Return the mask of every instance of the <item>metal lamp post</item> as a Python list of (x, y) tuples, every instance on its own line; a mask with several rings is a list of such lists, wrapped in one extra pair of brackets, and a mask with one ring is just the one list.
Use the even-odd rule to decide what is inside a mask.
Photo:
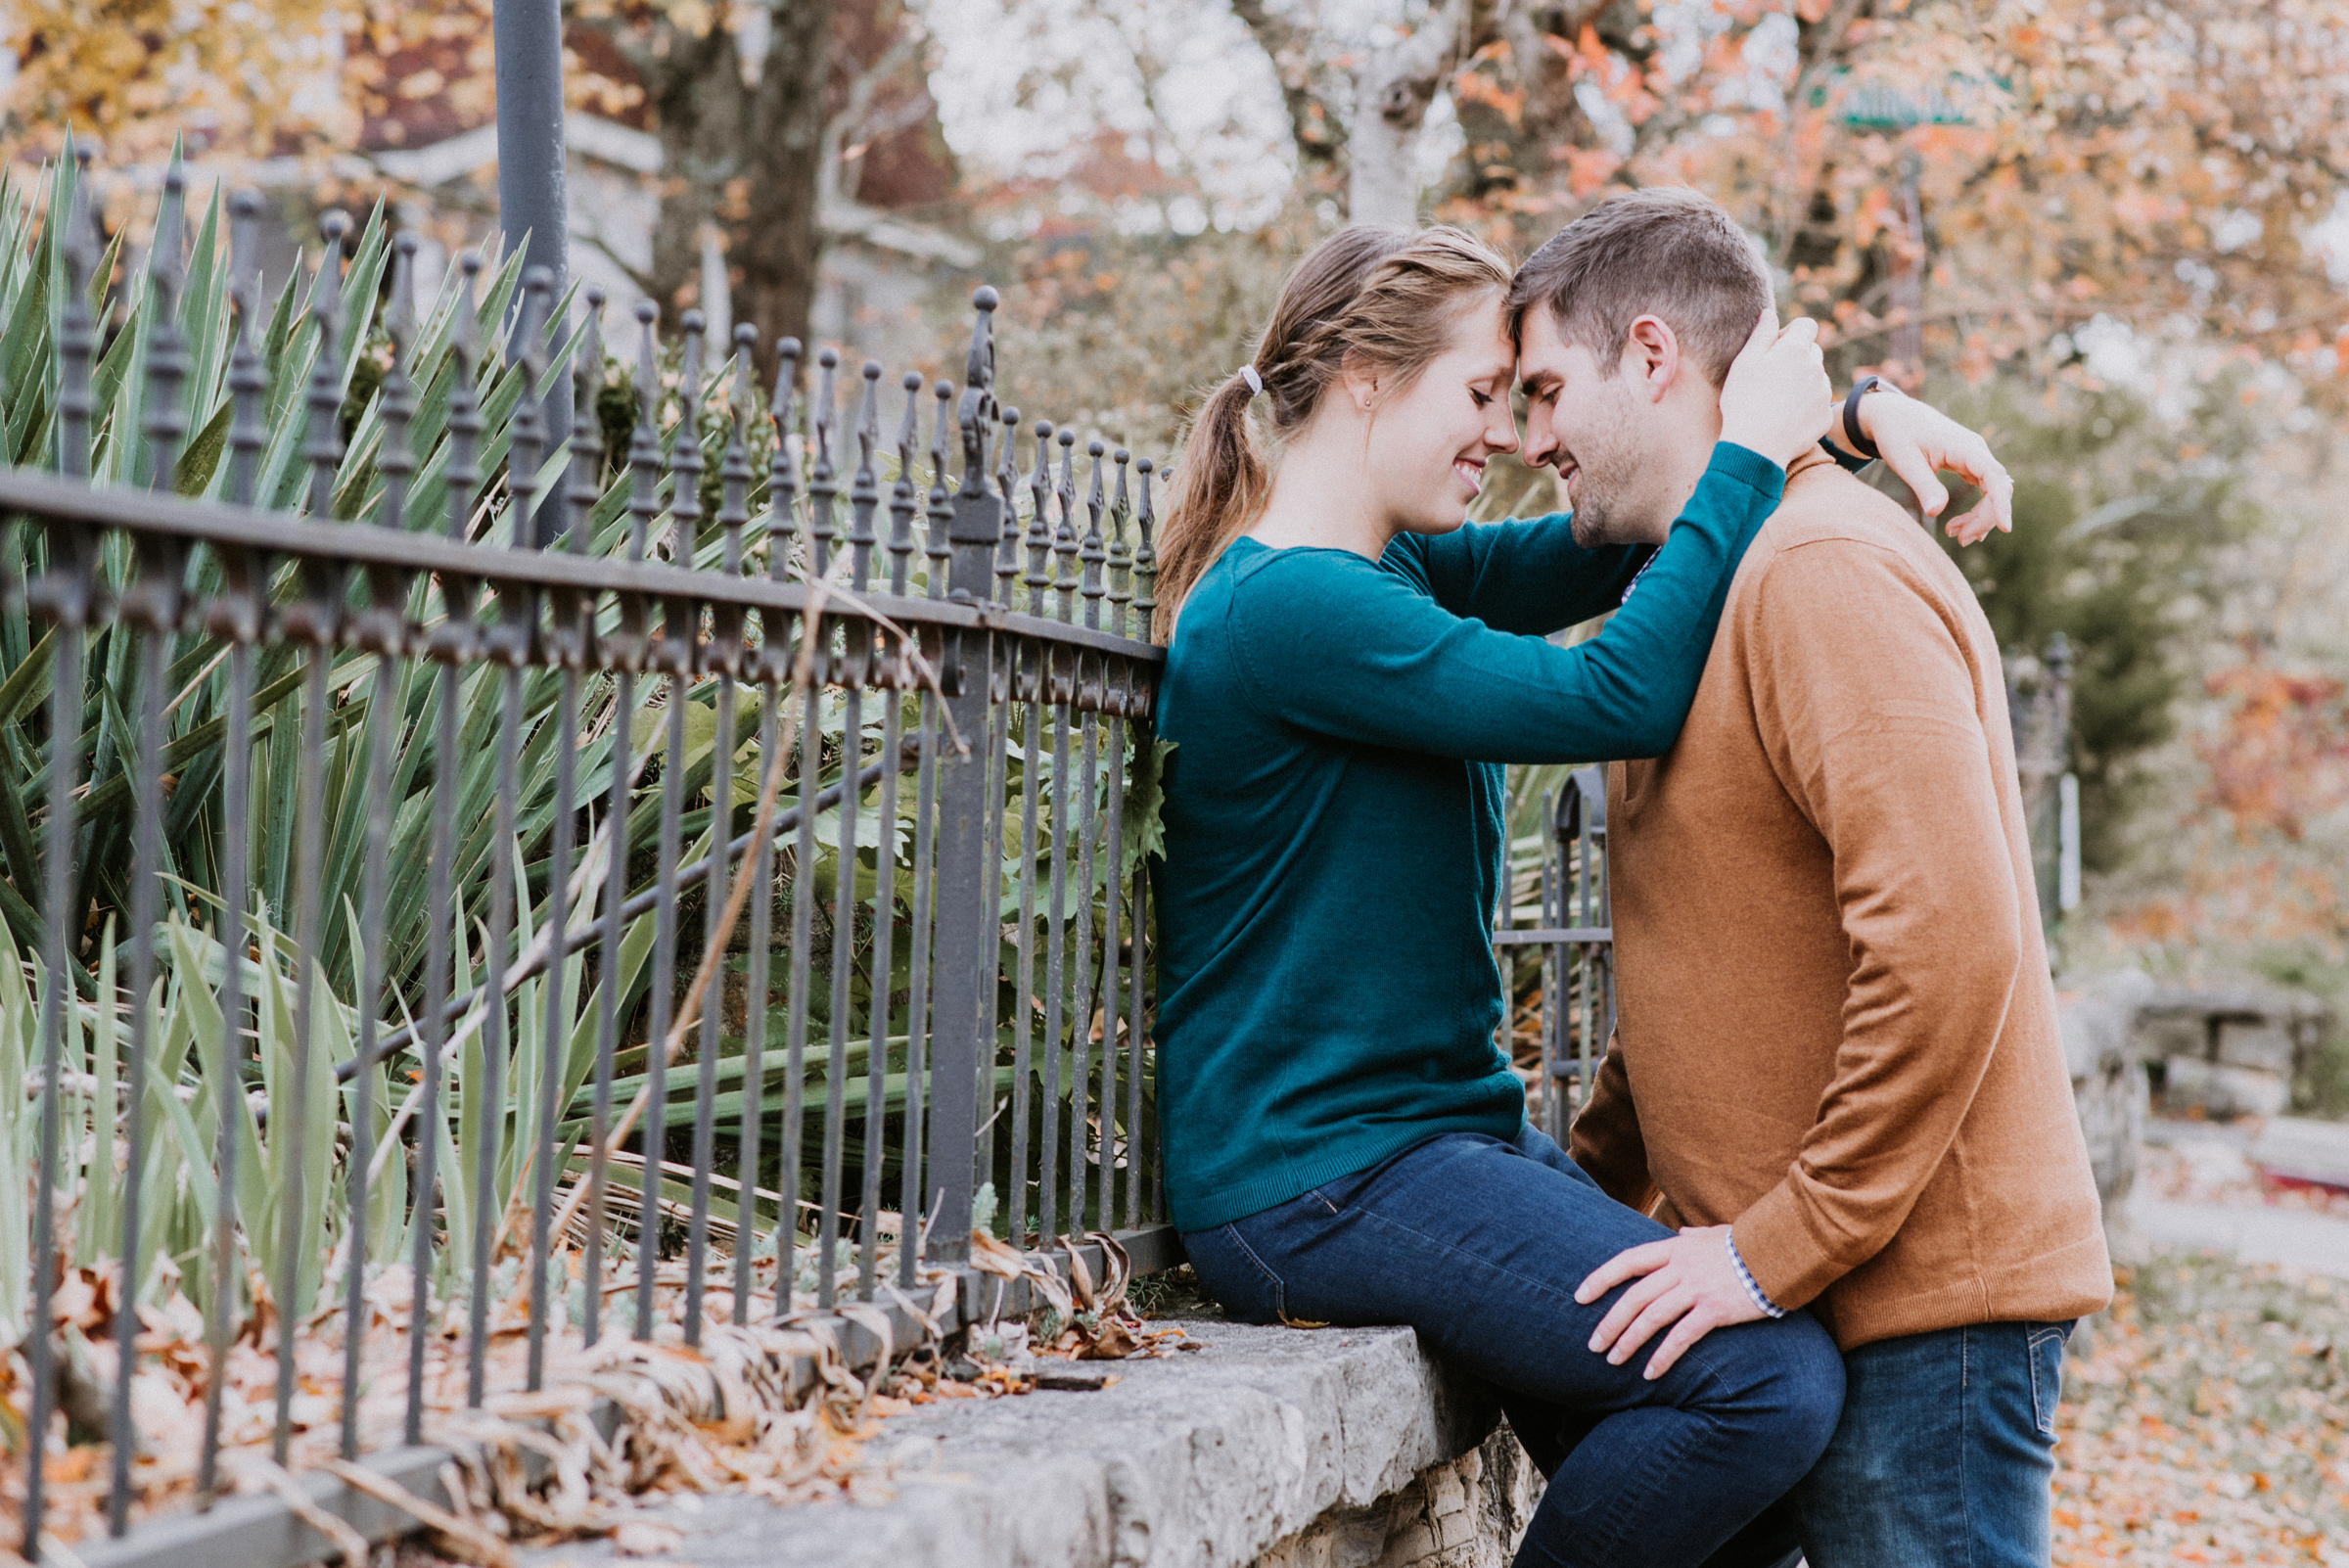
[[(528, 247), (525, 266), (546, 266), (554, 283), (550, 298), (559, 303), (568, 285), (566, 169), (560, 0), (493, 0), (499, 226), (510, 242)], [(542, 404), (547, 450), (560, 450), (568, 438), (573, 415), (567, 365), (550, 362), (550, 391)], [(562, 522), (559, 485), (542, 498), (531, 534), (541, 547), (551, 543)], [(557, 307), (543, 326), (550, 347), (565, 336), (564, 312)], [(525, 330), (523, 313), (518, 309), (508, 329), (516, 335)]]

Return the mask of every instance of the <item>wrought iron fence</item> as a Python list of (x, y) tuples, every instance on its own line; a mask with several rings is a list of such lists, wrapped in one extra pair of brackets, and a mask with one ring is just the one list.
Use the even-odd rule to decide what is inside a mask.
[[(911, 1298), (929, 1305), (985, 1231), (1026, 1246), (1119, 1230), (1146, 1264), (1175, 1258), (1161, 1220), (1149, 1083), (1150, 904), (1138, 845), (1153, 784), (1152, 465), (997, 404), (992, 290), (979, 290), (962, 388), (841, 364), (784, 342), (760, 508), (748, 328), (714, 377), (689, 313), (674, 387), (644, 304), (624, 472), (606, 484), (598, 412), (605, 359), (591, 324), (576, 350), (573, 438), (551, 452), (527, 395), (498, 468), (481, 460), (474, 259), (428, 321), (409, 301), (412, 246), (392, 248), (388, 371), (353, 438), (373, 441), (374, 523), (335, 522), (344, 438), (338, 230), (308, 295), (325, 344), (305, 389), (308, 516), (252, 506), (273, 426), (301, 413), (268, 405), (247, 204), (236, 209), (222, 501), (170, 492), (190, 438), (176, 229), (156, 245), (140, 429), (92, 431), (93, 377), (126, 373), (98, 349), (85, 245), (68, 245), (53, 430), (62, 473), (0, 470), (22, 658), (0, 679), (11, 929), (38, 945), (0, 964), (0, 1080), (12, 1094), (0, 1210), (30, 1383), (28, 1438), (8, 1491), (32, 1558), (76, 1499), (112, 1532), (218, 1491), (224, 1453), (265, 1450), (279, 1465), (424, 1442), (431, 1410), (539, 1383), (560, 1348)], [(193, 1476), (144, 1452), (135, 1392), (164, 1339), (204, 1403)], [(93, 440), (143, 440), (152, 490), (89, 484)], [(50, 1437), (61, 1410), (76, 1442), (107, 1442), (111, 1474), (64, 1480)], [(559, 544), (532, 548), (529, 520), (544, 497), (562, 508)], [(453, 343), (455, 373), (420, 378), (419, 341)], [(233, 1362), (250, 1351), (274, 1372), (245, 1400)], [(420, 406), (438, 402), (446, 438), (415, 450)], [(554, 303), (528, 279), (522, 344)], [(409, 507), (429, 465), (440, 514)]]
[[(1614, 1027), (1613, 940), (1606, 874), (1606, 789), (1603, 769), (1578, 766), (1543, 801), (1542, 829), (1532, 849), (1531, 864), (1505, 878), (1493, 940), (1503, 982), (1504, 1034), (1513, 1042), (1522, 1030), (1515, 1018), (1519, 963), (1536, 965), (1532, 991), (1535, 1068), (1529, 1084), (1529, 1111), (1551, 1137), (1565, 1141), (1576, 1109), (1587, 1098)], [(1531, 894), (1531, 909), (1523, 909), (1524, 894)]]
[[(833, 1314), (945, 1330), (1006, 1304), (969, 1266), (990, 1237), (1151, 1268), (1180, 1260), (1161, 1211), (1148, 1032), (1153, 992), (1145, 849), (1156, 817), (1153, 465), (999, 404), (992, 290), (979, 290), (961, 388), (781, 345), (771, 395), (756, 394), (746, 328), (719, 359), (690, 312), (667, 347), (640, 304), (633, 373), (608, 386), (594, 297), (571, 345), (572, 435), (552, 448), (536, 410), (558, 380), (535, 323), (562, 316), (543, 280), (468, 257), (427, 312), (411, 300), (413, 247), (331, 222), (318, 272), (268, 309), (253, 268), (254, 205), (232, 205), (229, 313), (181, 306), (184, 204), (173, 175), (133, 329), (101, 340), (90, 283), (107, 268), (72, 204), (55, 212), (55, 390), (10, 403), (10, 452), (49, 451), (56, 472), (0, 468), (0, 1084), (12, 1096), (0, 1133), (0, 1308), (30, 1382), (21, 1458), (0, 1481), (26, 1553), (104, 1562), (302, 1562), (338, 1546), (323, 1511), (379, 1537), (406, 1516), (315, 1476), (308, 1508), (217, 1497), (245, 1455), (296, 1468), (362, 1456), (432, 1500), (437, 1415), (542, 1382), (556, 1359), (582, 1347)], [(1538, 1115), (1559, 1136), (1612, 1024), (1602, 781), (1591, 768), (1565, 778), (1495, 927), (1505, 977), (1537, 964)], [(160, 1451), (140, 1388), (155, 1378), (197, 1399), (191, 1463)], [(353, 344), (384, 296), (381, 386), (348, 407)], [(176, 493), (207, 442), (220, 463), (211, 500)], [(482, 338), (515, 309), (519, 365)], [(606, 454), (604, 424), (618, 400), (625, 454)], [(314, 330), (309, 358), (267, 354)]]

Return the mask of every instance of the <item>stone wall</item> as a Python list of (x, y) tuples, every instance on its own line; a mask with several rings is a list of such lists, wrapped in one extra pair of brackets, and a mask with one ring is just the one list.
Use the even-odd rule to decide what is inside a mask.
[(1543, 1480), (1505, 1424), (1475, 1449), (1457, 1458), (1425, 1469), (1406, 1486), (1366, 1507), (1335, 1507), (1306, 1530), (1277, 1544), (1255, 1560), (1251, 1568), (1507, 1568), (1543, 1491)]
[[(1163, 1360), (1086, 1364), (1105, 1374), (1097, 1390), (1048, 1389), (1010, 1399), (944, 1401), (890, 1417), (864, 1445), (856, 1502), (830, 1501), (786, 1508), (743, 1495), (674, 1499), (655, 1514), (681, 1534), (673, 1557), (698, 1568), (1486, 1568), (1506, 1563), (1540, 1485), (1484, 1385), (1429, 1359), (1410, 1330), (1255, 1328), (1205, 1315), (1180, 1321), (1198, 1351)], [(615, 1560), (609, 1541), (517, 1552), (522, 1568), (579, 1568)]]

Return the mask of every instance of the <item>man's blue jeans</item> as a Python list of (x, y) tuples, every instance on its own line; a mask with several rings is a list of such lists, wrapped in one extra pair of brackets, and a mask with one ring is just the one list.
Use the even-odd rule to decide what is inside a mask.
[(1715, 1330), (1658, 1381), (1644, 1380), (1645, 1352), (1615, 1367), (1587, 1345), (1614, 1296), (1578, 1306), (1573, 1293), (1589, 1272), (1626, 1248), (1670, 1235), (1664, 1226), (1609, 1199), (1549, 1138), (1529, 1127), (1514, 1140), (1448, 1133), (1269, 1210), (1183, 1237), (1195, 1270), (1231, 1315), (1243, 1320), (1411, 1325), (1431, 1350), (1497, 1387), (1514, 1431), (1550, 1483), (1516, 1559), (1521, 1568), (1694, 1567), (1810, 1470), (1834, 1431), (1843, 1392), (1844, 1365), (1827, 1334), (1806, 1314)]
[(1994, 1322), (1899, 1337), (1863, 1346), (1846, 1355), (1847, 1392), (1841, 1422), (1822, 1458), (1792, 1492), (1717, 1556), (1711, 1568), (1766, 1568), (1786, 1560), (1798, 1544), (1813, 1568), (2045, 1568), (2050, 1559), (2050, 1488), (2063, 1354), (2073, 1323)]

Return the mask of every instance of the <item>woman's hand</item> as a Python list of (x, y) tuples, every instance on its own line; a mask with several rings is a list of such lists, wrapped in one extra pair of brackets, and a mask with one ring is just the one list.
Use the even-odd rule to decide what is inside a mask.
[(1978, 504), (1946, 525), (1947, 532), (1965, 546), (1978, 542), (1994, 528), (2010, 532), (2013, 482), (1981, 436), (1928, 405), (1889, 390), (1861, 396), (1856, 413), (1864, 436), (1877, 447), (1881, 460), (1911, 488), (1925, 517), (1938, 517), (1950, 498), (1935, 471), (1953, 472), (1982, 491)]
[(1780, 331), (1773, 308), (1764, 310), (1748, 343), (1730, 366), (1721, 390), (1722, 440), (1735, 442), (1784, 467), (1803, 452), (1815, 446), (1827, 430), (1836, 407), (1817, 339), (1817, 323), (1801, 317)]

